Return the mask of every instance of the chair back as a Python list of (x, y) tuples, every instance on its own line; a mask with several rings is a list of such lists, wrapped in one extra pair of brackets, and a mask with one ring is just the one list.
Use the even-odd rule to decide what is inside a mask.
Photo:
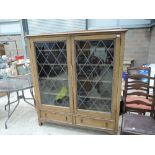
[[(125, 102), (125, 106), (127, 104), (139, 104), (151, 107), (151, 110), (154, 114), (155, 100), (155, 77), (152, 77), (144, 75), (139, 74), (137, 75), (127, 75), (126, 77), (125, 86), (125, 90), (123, 92), (123, 101)], [(149, 79), (148, 80), (148, 81), (152, 80), (154, 81), (154, 85), (152, 86), (148, 85), (148, 83), (146, 83), (141, 80), (143, 78)], [(127, 103), (126, 98), (129, 96), (137, 96), (137, 100), (128, 101)], [(149, 103), (144, 100), (142, 100), (138, 99), (138, 97), (141, 97), (146, 98), (151, 101), (151, 104)], [(149, 89), (153, 89), (152, 94), (149, 94), (148, 91)]]
[[(130, 75), (140, 75), (138, 74), (143, 75), (150, 76), (151, 74), (151, 67), (144, 67), (140, 66), (142, 67), (131, 67), (129, 68), (128, 66), (127, 70), (127, 74)], [(149, 85), (150, 85), (150, 79), (148, 78), (144, 78), (140, 79), (140, 80)], [(147, 94), (149, 94), (149, 88), (146, 89)]]

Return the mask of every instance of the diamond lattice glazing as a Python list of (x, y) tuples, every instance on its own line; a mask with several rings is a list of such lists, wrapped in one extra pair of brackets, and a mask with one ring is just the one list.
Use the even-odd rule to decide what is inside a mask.
[(90, 110), (101, 111), (110, 112), (111, 110), (112, 87), (113, 74), (114, 54), (114, 41), (112, 40), (100, 40), (90, 41), (86, 40), (88, 41), (75, 41), (76, 59), (77, 82), (77, 107), (80, 109)]
[(50, 104), (60, 106), (69, 106), (68, 79), (68, 75), (67, 70), (68, 72), (67, 63), (66, 43), (65, 41), (52, 41), (50, 42), (37, 42), (35, 43), (36, 55), (38, 70), (39, 79), (41, 94), (42, 103), (46, 104)]

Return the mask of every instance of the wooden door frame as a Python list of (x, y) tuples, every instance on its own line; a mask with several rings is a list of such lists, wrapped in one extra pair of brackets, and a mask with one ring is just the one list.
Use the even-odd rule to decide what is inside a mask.
[(118, 48), (119, 54), (119, 58), (118, 62), (119, 60), (119, 65), (118, 65), (119, 67), (118, 72), (119, 70), (118, 74), (118, 78), (117, 89), (117, 94), (116, 103), (118, 103), (114, 106), (116, 106), (115, 109), (116, 109), (115, 114), (115, 128), (114, 130), (116, 134), (118, 130), (119, 119), (120, 107), (121, 89), (122, 91), (122, 79), (123, 63), (124, 54), (125, 46), (125, 32), (121, 32), (120, 34), (119, 47), (118, 46), (119, 50)]
[[(117, 73), (119, 66), (119, 46), (120, 46), (119, 43), (120, 37), (117, 37), (117, 34), (106, 34), (108, 33), (100, 35), (83, 36), (74, 36), (71, 38), (72, 52), (72, 60), (74, 60), (74, 62), (72, 62), (73, 70), (73, 80), (74, 86), (73, 84), (74, 102), (74, 115), (76, 116), (80, 115), (85, 116), (90, 116), (96, 118), (104, 119), (115, 120), (116, 110), (116, 102), (115, 104), (117, 97), (117, 80), (119, 80), (117, 74)], [(76, 71), (76, 65), (75, 58), (76, 53), (75, 52), (75, 48), (74, 41), (77, 40), (98, 40), (96, 39), (110, 40), (114, 40), (115, 45), (114, 64), (113, 78), (112, 95), (112, 109), (111, 113), (107, 112), (103, 112), (87, 110), (77, 109), (77, 88)]]
[[(40, 114), (39, 110), (45, 110), (53, 112), (68, 113), (72, 113), (73, 109), (73, 103), (71, 101), (72, 95), (72, 88), (70, 82), (72, 80), (71, 77), (71, 68), (70, 70), (71, 62), (71, 57), (70, 52), (71, 54), (70, 47), (69, 42), (70, 42), (69, 38), (67, 36), (61, 37), (57, 37), (50, 36), (52, 37), (44, 37), (40, 38), (40, 37), (33, 38), (29, 38), (29, 51), (32, 69), (32, 77), (34, 85), (35, 94), (35, 98), (37, 103), (36, 106), (37, 106), (38, 114), (38, 115), (40, 119)], [(34, 44), (36, 42), (41, 42), (43, 41), (66, 41), (66, 49), (67, 55), (68, 79), (69, 97), (69, 107), (58, 106), (42, 104), (41, 99), (40, 89), (39, 84), (39, 78), (37, 64), (35, 49)]]

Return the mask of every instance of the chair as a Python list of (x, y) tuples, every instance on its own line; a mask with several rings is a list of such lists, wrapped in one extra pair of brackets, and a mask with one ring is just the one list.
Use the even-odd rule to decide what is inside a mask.
[[(126, 104), (125, 111), (126, 112), (128, 112), (130, 107), (130, 111), (136, 112), (140, 113), (138, 114), (130, 113), (126, 113), (122, 115), (122, 121), (121, 134), (155, 134), (155, 119), (154, 121), (155, 115), (155, 82), (153, 87), (138, 81), (138, 79), (144, 78), (148, 78), (151, 80), (155, 81), (155, 78), (154, 77), (150, 77), (143, 75), (127, 75), (127, 80), (130, 78), (136, 80), (136, 84), (131, 83), (127, 83), (126, 86), (127, 90), (135, 89), (142, 90), (140, 91), (129, 92), (125, 92), (123, 93), (127, 93), (123, 96), (127, 98), (127, 96), (134, 95), (133, 100), (126, 100), (124, 99)], [(153, 94), (151, 95), (144, 92), (141, 92), (147, 90), (145, 89), (149, 87), (151, 89), (153, 89)], [(144, 113), (146, 112), (150, 112), (150, 116), (143, 115), (139, 115)], [(132, 107), (128, 106), (131, 105), (132, 105)]]
[(121, 133), (119, 134), (124, 135), (155, 135), (155, 119), (152, 117), (144, 115), (140, 115), (125, 113), (127, 114), (123, 114), (122, 125), (121, 129)]
[[(148, 103), (152, 102), (148, 99), (149, 93), (150, 88), (151, 90), (150, 84), (150, 80), (149, 76), (150, 78), (151, 68), (149, 67), (131, 67), (133, 68), (128, 68), (127, 71), (128, 75), (140, 75), (144, 75), (144, 72), (146, 76), (147, 74), (147, 77), (143, 77), (139, 76), (139, 79), (138, 77), (135, 79), (132, 78), (132, 79), (128, 77), (129, 78), (126, 78), (125, 84), (125, 88), (123, 92), (123, 107), (125, 104), (126, 108), (126, 111), (135, 111), (139, 110), (139, 114), (141, 109), (146, 109), (147, 112), (147, 109), (150, 109), (150, 107), (143, 106), (142, 104), (128, 104), (125, 102), (130, 102), (136, 100), (137, 100), (137, 96), (130, 95), (126, 96), (127, 91), (133, 92), (134, 91), (138, 91), (142, 92), (140, 91), (147, 93), (146, 97), (145, 95), (143, 96), (144, 98), (140, 98), (140, 100)], [(136, 84), (139, 84), (136, 86), (141, 86), (143, 85), (143, 87), (135, 88)], [(131, 85), (129, 88), (128, 85)], [(147, 99), (144, 99), (145, 97)], [(144, 114), (146, 113), (144, 112), (143, 112)], [(142, 85), (138, 85), (141, 84), (142, 84)], [(133, 86), (135, 87), (132, 87)]]
[[(152, 80), (155, 81), (154, 79), (155, 79), (154, 77), (150, 77), (145, 75), (127, 75), (126, 77), (125, 86), (125, 90), (123, 92), (123, 98), (124, 108), (124, 112), (134, 112), (141, 113), (145, 114), (145, 112), (151, 112), (153, 104), (154, 104), (154, 86), (150, 86), (146, 83), (140, 80), (144, 78), (149, 80), (148, 81)], [(153, 89), (153, 94), (149, 94), (149, 89)]]

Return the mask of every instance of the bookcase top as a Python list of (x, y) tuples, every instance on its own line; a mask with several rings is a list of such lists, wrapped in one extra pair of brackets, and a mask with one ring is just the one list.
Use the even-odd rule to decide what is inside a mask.
[(34, 35), (26, 35), (27, 38), (35, 37), (39, 37), (52, 36), (62, 36), (73, 35), (71, 36), (78, 35), (90, 35), (95, 34), (93, 35), (97, 34), (110, 33), (111, 33), (115, 34), (123, 32), (125, 32), (128, 30), (126, 29), (100, 29), (96, 30), (88, 30), (74, 31), (67, 32), (57, 33), (44, 34)]

